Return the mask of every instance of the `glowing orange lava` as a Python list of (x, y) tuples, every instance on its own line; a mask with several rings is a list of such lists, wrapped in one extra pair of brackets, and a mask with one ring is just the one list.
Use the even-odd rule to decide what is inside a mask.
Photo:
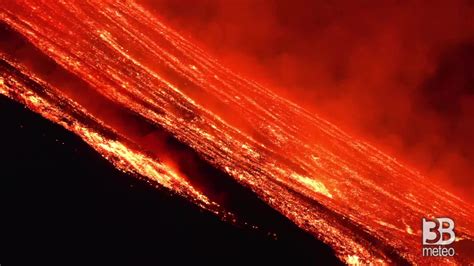
[[(446, 191), (433, 185), (416, 171), (407, 168), (375, 148), (346, 134), (330, 123), (290, 102), (254, 82), (239, 76), (222, 66), (217, 61), (170, 29), (140, 6), (130, 1), (51, 1), (29, 0), (3, 4), (1, 8), (1, 20), (20, 33), (34, 45), (65, 69), (81, 79), (106, 98), (143, 118), (163, 128), (194, 149), (213, 165), (224, 171), (302, 228), (331, 246), (341, 260), (349, 264), (406, 262), (417, 263), (427, 262), (420, 256), (421, 238), (420, 224), (423, 217), (450, 216), (456, 221), (456, 232), (460, 238), (474, 240), (474, 212), (472, 206)], [(67, 88), (54, 87), (20, 63), (2, 55), (0, 93), (21, 102), (34, 111), (74, 132), (121, 170), (145, 177), (188, 198), (197, 204), (222, 216), (229, 215), (167, 164), (148, 154), (134, 139), (124, 136), (65, 92)], [(460, 254), (455, 258), (446, 257), (443, 262), (465, 263), (467, 259)]]

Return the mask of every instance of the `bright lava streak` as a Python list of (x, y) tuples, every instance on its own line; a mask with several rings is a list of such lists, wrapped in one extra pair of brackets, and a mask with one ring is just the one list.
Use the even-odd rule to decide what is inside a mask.
[[(349, 264), (408, 262), (413, 263), (425, 263), (431, 260), (420, 257), (421, 235), (420, 226), (422, 217), (448, 216), (457, 221), (456, 232), (463, 239), (473, 240), (474, 214), (472, 206), (446, 191), (432, 184), (417, 172), (407, 168), (375, 148), (346, 134), (330, 123), (290, 102), (267, 89), (228, 70), (200, 49), (169, 28), (139, 5), (131, 1), (57, 1), (25, 0), (2, 4), (0, 16), (1, 20), (22, 35), (59, 65), (85, 82), (102, 96), (142, 118), (160, 126), (197, 152), (210, 163), (253, 191), (267, 203), (305, 230), (332, 247), (341, 260)], [(0, 93), (18, 101), (47, 118), (60, 124), (75, 133), (121, 170), (146, 178), (189, 199), (200, 206), (224, 217), (232, 216), (197, 188), (169, 164), (147, 153), (134, 138), (125, 136), (83, 105), (64, 88), (54, 86), (23, 64), (2, 54)], [(443, 262), (466, 263), (466, 257), (445, 257)]]

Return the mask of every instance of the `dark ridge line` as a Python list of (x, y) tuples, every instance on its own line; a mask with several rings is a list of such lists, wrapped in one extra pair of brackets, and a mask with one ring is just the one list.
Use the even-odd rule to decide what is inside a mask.
[(311, 265), (318, 264), (339, 263), (334, 256), (315, 246), (315, 240), (304, 233), (288, 230), (277, 241), (259, 231), (234, 226), (203, 210), (183, 198), (168, 193), (163, 189), (156, 189), (145, 182), (119, 171), (75, 134), (31, 111), (18, 103), (0, 94), (0, 120), (4, 128), (0, 133), (2, 170), (0, 182), (2, 219), (0, 234), (8, 245), (3, 249), (2, 260), (7, 263), (18, 265), (29, 265), (28, 261), (51, 265), (84, 265), (84, 262), (94, 265), (107, 264), (127, 265), (192, 264), (203, 262), (213, 262), (209, 265), (221, 265), (225, 262), (239, 261), (239, 265), (256, 261), (261, 263), (270, 262), (276, 263), (281, 260)]
[[(284, 216), (270, 207), (259, 198), (249, 189), (241, 185), (230, 176), (205, 161), (200, 154), (178, 140), (168, 132), (155, 124), (151, 124), (147, 121), (126, 109), (117, 105), (96, 92), (84, 81), (59, 65), (43, 53), (20, 34), (4, 23), (1, 24), (0, 33), (4, 41), (0, 41), (0, 49), (7, 54), (21, 62), (31, 60), (27, 65), (37, 75), (59, 89), (64, 83), (79, 89), (89, 97), (101, 102), (100, 109), (106, 107), (115, 115), (119, 114), (122, 119), (137, 126), (138, 130), (137, 134), (143, 134), (156, 133), (165, 140), (163, 144), (166, 149), (179, 151), (178, 155), (172, 153), (167, 155), (173, 160), (178, 163), (179, 169), (188, 176), (190, 183), (195, 186), (224, 207), (240, 216), (245, 217), (250, 222), (258, 225), (270, 231), (276, 232), (283, 237), (304, 239), (312, 244), (317, 251), (330, 257), (333, 262), (338, 261), (331, 248), (299, 228)], [(147, 143), (140, 143), (141, 146)]]
[(298, 195), (298, 197), (307, 199), (306, 201), (310, 202), (312, 207), (318, 209), (319, 213), (322, 213), (327, 216), (332, 220), (342, 225), (343, 231), (351, 231), (351, 233), (357, 232), (354, 235), (360, 240), (364, 241), (367, 245), (373, 245), (377, 247), (377, 251), (386, 256), (398, 265), (411, 265), (411, 263), (403, 257), (389, 244), (384, 242), (378, 238), (373, 235), (368, 231), (354, 221), (350, 220), (346, 218), (342, 215), (337, 212), (318, 202), (318, 201), (298, 192), (289, 186), (280, 182), (279, 184), (285, 187), (290, 193)]

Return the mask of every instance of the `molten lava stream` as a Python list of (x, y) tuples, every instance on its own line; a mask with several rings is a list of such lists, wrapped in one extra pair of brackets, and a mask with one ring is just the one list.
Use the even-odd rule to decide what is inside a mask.
[[(339, 258), (347, 263), (425, 263), (431, 260), (420, 257), (420, 222), (423, 217), (434, 217), (441, 214), (457, 220), (458, 243), (473, 240), (474, 216), (473, 207), (450, 193), (434, 185), (415, 171), (409, 169), (370, 145), (352, 138), (325, 120), (276, 95), (260, 85), (236, 75), (182, 37), (134, 2), (19, 1), (5, 4), (1, 10), (2, 21), (21, 34), (31, 43), (97, 94), (139, 118), (161, 128), (190, 147), (213, 166), (226, 172), (296, 224), (333, 248)], [(147, 142), (118, 121), (100, 114), (100, 108), (94, 105), (94, 99), (83, 100), (88, 91), (82, 88), (55, 87), (45, 83), (54, 76), (38, 78), (34, 69), (20, 66), (4, 56), (4, 62), (16, 70), (2, 69), (2, 93), (23, 103), (44, 116), (63, 125), (77, 134), (122, 170), (145, 176), (211, 210), (220, 209), (206, 194), (205, 186), (197, 189), (173, 169), (142, 150)], [(14, 71), (18, 71), (48, 90), (36, 90), (17, 75), (13, 75)], [(460, 254), (455, 257), (446, 257), (444, 262), (469, 263), (470, 257)], [(169, 163), (173, 164), (177, 157), (172, 157)], [(164, 148), (148, 146), (150, 150)]]

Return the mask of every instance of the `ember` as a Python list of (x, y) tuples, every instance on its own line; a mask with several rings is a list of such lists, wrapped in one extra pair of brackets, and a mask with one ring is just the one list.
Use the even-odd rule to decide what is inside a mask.
[[(421, 257), (421, 219), (441, 214), (457, 221), (456, 234), (470, 241), (474, 235), (474, 212), (472, 206), (446, 191), (432, 184), (413, 169), (409, 169), (375, 148), (346, 134), (330, 123), (252, 81), (235, 74), (164, 24), (141, 6), (131, 1), (32, 1), (7, 2), (1, 7), (0, 16), (3, 22), (22, 35), (59, 65), (84, 82), (100, 95), (135, 114), (139, 118), (159, 126), (196, 151), (215, 167), (224, 171), (302, 228), (331, 246), (341, 260), (348, 264), (408, 262), (418, 264), (433, 260)], [(220, 204), (194, 185), (186, 175), (179, 172), (179, 163), (160, 156), (159, 147), (146, 146), (148, 141), (132, 132), (134, 126), (118, 124), (119, 118), (94, 105), (86, 93), (54, 80), (54, 73), (50, 76), (40, 74), (27, 63), (1, 53), (0, 92), (77, 134), (119, 169), (154, 181), (222, 217), (233, 217)], [(443, 262), (458, 263), (470, 262), (461, 253), (454, 257), (445, 257)]]

